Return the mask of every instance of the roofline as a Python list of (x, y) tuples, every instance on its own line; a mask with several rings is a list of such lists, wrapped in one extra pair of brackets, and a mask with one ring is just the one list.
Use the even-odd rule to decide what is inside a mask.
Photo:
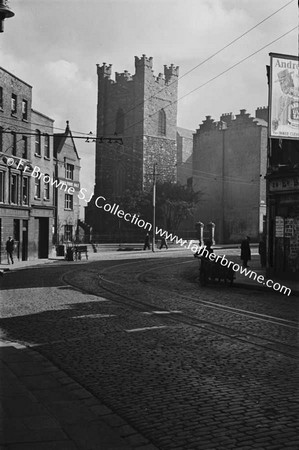
[(44, 117), (45, 118), (51, 120), (54, 124), (55, 120), (56, 119), (53, 119), (48, 116), (47, 116), (44, 114), (32, 108), (31, 107), (31, 111), (34, 113)]
[(23, 80), (10, 72), (2, 67), (1, 65), (0, 68), (2, 70), (11, 76), (23, 83), (32, 89), (32, 86), (28, 83)]

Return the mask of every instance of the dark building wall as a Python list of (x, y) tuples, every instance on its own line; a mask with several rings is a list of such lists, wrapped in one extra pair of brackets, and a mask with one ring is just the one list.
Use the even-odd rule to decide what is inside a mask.
[(179, 184), (184, 185), (192, 185), (192, 165), (193, 155), (192, 157), (193, 149), (193, 137), (194, 131), (178, 127), (177, 128), (177, 180)]
[(197, 209), (196, 219), (206, 224), (213, 221), (216, 225), (216, 231), (215, 235), (218, 242), (237, 242), (245, 235), (250, 235), (254, 240), (258, 239), (261, 229), (262, 222), (261, 218), (265, 211), (265, 181), (261, 172), (265, 167), (267, 146), (266, 136), (267, 124), (264, 120), (251, 117), (244, 109), (234, 119), (231, 114), (221, 116), (220, 122), (216, 123), (208, 116), (194, 137), (193, 170), (193, 188), (202, 192), (202, 200)]

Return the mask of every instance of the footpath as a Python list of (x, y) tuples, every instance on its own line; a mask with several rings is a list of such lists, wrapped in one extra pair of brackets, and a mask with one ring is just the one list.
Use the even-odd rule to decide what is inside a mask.
[[(20, 344), (0, 340), (0, 450), (159, 450), (121, 418), (75, 381), (32, 348)], [(16, 261), (14, 265), (0, 264), (1, 276), (6, 276), (6, 270), (19, 270), (27, 268), (56, 264), (68, 264), (62, 257), (47, 260), (25, 261)], [(265, 290), (269, 293), (271, 289), (259, 284), (252, 279), (236, 273), (235, 284), (240, 287)], [(259, 275), (265, 275), (265, 271), (260, 267), (258, 254), (254, 251), (249, 267)], [(292, 289), (294, 295), (299, 295), (299, 281), (274, 280)], [(101, 260), (105, 250), (90, 254), (89, 261)], [(239, 263), (238, 249), (234, 250), (231, 259)], [(179, 248), (171, 248), (166, 252), (175, 253), (181, 253)], [(225, 254), (227, 249), (215, 247), (217, 253)], [(105, 251), (117, 251), (116, 247)]]

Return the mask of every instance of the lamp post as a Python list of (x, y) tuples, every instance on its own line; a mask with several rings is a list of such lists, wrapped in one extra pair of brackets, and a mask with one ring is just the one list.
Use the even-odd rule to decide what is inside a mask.
[(155, 227), (156, 229), (155, 222), (155, 216), (156, 198), (156, 163), (154, 163), (153, 168), (153, 198), (152, 196), (153, 204), (153, 225), (152, 244), (152, 252), (155, 252)]
[(4, 30), (4, 21), (6, 18), (10, 18), (14, 16), (15, 15), (13, 11), (8, 7), (8, 0), (0, 0), (0, 32), (3, 32)]

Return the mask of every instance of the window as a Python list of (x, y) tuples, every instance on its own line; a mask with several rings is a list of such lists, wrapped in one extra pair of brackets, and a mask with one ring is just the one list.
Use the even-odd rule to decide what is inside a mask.
[(12, 142), (11, 146), (12, 150), (12, 155), (16, 156), (17, 152), (17, 136), (15, 132), (10, 133), (12, 134)]
[(35, 179), (35, 196), (34, 194), (35, 199), (40, 199), (41, 195), (41, 183), (40, 179), (36, 178)]
[[(44, 200), (50, 200), (50, 187), (49, 183), (44, 182)], [(46, 173), (44, 178), (49, 179), (50, 179), (49, 175), (47, 174)]]
[(22, 118), (23, 120), (27, 120), (28, 118), (28, 104), (27, 100), (24, 100), (23, 98), (22, 103)]
[(158, 123), (158, 134), (161, 135), (166, 135), (166, 115), (164, 110), (162, 108), (159, 112)]
[(44, 157), (46, 158), (50, 158), (50, 139), (49, 135), (46, 134), (44, 137)]
[(12, 174), (11, 177), (11, 203), (16, 204), (17, 204), (18, 200), (18, 178), (17, 174)]
[(40, 130), (36, 129), (35, 142), (35, 155), (41, 156), (41, 134)]
[(29, 182), (28, 177), (24, 177), (22, 183), (23, 183), (22, 188), (22, 202), (24, 205), (28, 205), (29, 203)]
[(17, 96), (14, 94), (12, 94), (11, 99), (11, 114), (16, 114), (17, 112)]
[(65, 225), (64, 228), (64, 239), (67, 241), (72, 241), (73, 230), (73, 226), (71, 225)]
[(0, 87), (0, 109), (3, 109), (3, 87)]
[(5, 173), (2, 171), (0, 171), (0, 202), (3, 203), (4, 201), (4, 189)]
[(70, 179), (73, 180), (74, 165), (70, 164), (67, 163), (65, 167), (65, 177), (66, 179)]
[(73, 208), (73, 195), (67, 194), (65, 194), (65, 203), (64, 207), (65, 209), (72, 210)]
[(124, 113), (122, 109), (119, 109), (116, 116), (115, 133), (118, 134), (123, 134), (124, 130)]
[(4, 128), (0, 127), (0, 150), (2, 153), (3, 149), (3, 129)]
[(22, 136), (22, 142), (21, 140), (22, 150), (22, 158), (27, 159), (28, 157), (28, 143), (27, 136)]

